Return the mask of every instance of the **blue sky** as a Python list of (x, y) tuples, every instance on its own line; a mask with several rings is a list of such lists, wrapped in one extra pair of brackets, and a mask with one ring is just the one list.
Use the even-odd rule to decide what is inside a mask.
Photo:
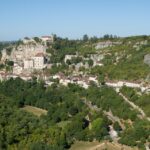
[(91, 36), (95, 35), (99, 37), (105, 34), (114, 34), (119, 36), (138, 35), (145, 34), (150, 35), (150, 0), (0, 0), (0, 40), (15, 40), (27, 36), (31, 37), (35, 36), (48, 35), (54, 33), (58, 35), (63, 37), (76, 38), (81, 38), (83, 34), (87, 34)]

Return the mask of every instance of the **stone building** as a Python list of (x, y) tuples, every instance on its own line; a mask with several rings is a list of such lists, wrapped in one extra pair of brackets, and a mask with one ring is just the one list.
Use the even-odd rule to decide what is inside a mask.
[(67, 60), (71, 60), (73, 58), (78, 57), (78, 55), (65, 55), (64, 61), (66, 64)]
[(43, 69), (45, 67), (44, 62), (44, 54), (42, 53), (38, 53), (33, 57), (34, 65), (34, 69)]
[(27, 59), (29, 60), (24, 60), (24, 69), (33, 69), (34, 67), (34, 61), (31, 59)]
[(22, 73), (23, 69), (23, 67), (17, 63), (14, 63), (13, 70), (13, 74), (17, 74), (18, 75)]
[(53, 43), (54, 39), (53, 36), (42, 36), (41, 39), (42, 41), (46, 43), (46, 42), (51, 43)]

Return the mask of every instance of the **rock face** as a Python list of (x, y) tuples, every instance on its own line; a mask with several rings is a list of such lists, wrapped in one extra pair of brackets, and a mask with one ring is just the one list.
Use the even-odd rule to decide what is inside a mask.
[(150, 66), (150, 54), (148, 54), (144, 56), (144, 63)]
[(46, 52), (46, 46), (41, 44), (22, 44), (24, 45), (19, 45), (17, 48), (16, 46), (12, 47), (12, 51), (10, 55), (7, 55), (6, 50), (3, 50), (2, 53), (2, 60), (3, 62), (7, 59), (11, 60), (15, 62), (22, 61), (25, 59), (29, 59), (34, 56), (38, 53), (42, 53), (45, 54)]

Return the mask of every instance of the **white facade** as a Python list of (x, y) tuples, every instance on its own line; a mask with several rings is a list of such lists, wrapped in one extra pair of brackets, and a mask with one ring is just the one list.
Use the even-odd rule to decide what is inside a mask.
[(67, 60), (71, 60), (73, 57), (77, 57), (77, 55), (65, 55), (64, 61), (66, 64)]
[(13, 74), (17, 74), (17, 75), (22, 73), (23, 69), (21, 66), (16, 63), (15, 62), (13, 69)]
[(43, 69), (45, 67), (44, 62), (44, 54), (42, 53), (37, 53), (35, 56), (30, 59), (25, 59), (24, 62), (24, 69)]
[(51, 42), (52, 44), (53, 40), (53, 36), (42, 36), (41, 39), (43, 42)]
[(33, 56), (34, 64), (34, 68), (37, 69), (43, 69), (45, 67), (44, 64), (44, 56), (41, 54), (37, 54), (34, 58)]
[(32, 69), (34, 67), (34, 63), (33, 60), (24, 60), (24, 69)]

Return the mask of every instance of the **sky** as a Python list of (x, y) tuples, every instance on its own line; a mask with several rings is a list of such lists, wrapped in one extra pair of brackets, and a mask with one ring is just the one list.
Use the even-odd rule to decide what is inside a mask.
[(57, 34), (58, 36), (71, 38), (72, 39), (81, 38), (84, 34), (88, 34), (90, 37), (95, 35), (99, 37), (103, 36), (105, 34), (111, 34), (120, 36), (143, 35), (150, 35), (150, 0), (0, 0), (0, 41), (4, 41), (17, 40), (26, 37), (30, 37), (46, 35)]

